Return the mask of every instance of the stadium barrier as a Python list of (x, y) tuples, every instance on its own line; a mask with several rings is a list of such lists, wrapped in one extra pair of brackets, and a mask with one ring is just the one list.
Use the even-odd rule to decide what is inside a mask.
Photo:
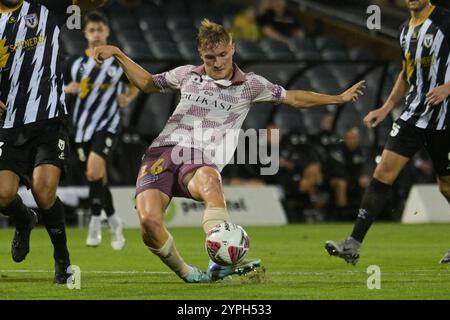
[[(277, 187), (270, 186), (252, 187), (231, 187), (225, 186), (224, 191), (231, 219), (235, 223), (246, 226), (255, 225), (282, 225), (287, 224), (287, 219), (279, 198), (279, 191)], [(202, 203), (193, 200), (182, 198), (173, 198), (166, 212), (166, 224), (170, 227), (184, 227), (201, 226), (202, 213), (204, 208)], [(139, 227), (139, 221), (136, 213), (134, 196), (135, 188), (131, 187), (111, 187), (115, 208), (117, 213), (123, 220), (126, 228), (135, 228)], [(82, 200), (88, 200), (89, 191), (87, 187), (59, 187), (57, 193), (62, 202), (66, 205), (72, 207), (78, 207)], [(19, 193), (26, 205), (32, 208), (36, 208), (37, 206), (30, 191), (25, 188), (20, 188)], [(78, 227), (84, 227), (86, 222), (85, 215), (88, 214), (88, 210), (77, 210), (78, 216)]]
[[(265, 186), (259, 187), (228, 187), (224, 186), (224, 191), (227, 202), (227, 206), (231, 219), (234, 223), (246, 226), (253, 225), (272, 225), (270, 226), (287, 224), (287, 219), (278, 197), (277, 193), (278, 191), (276, 187)], [(168, 226), (197, 226), (201, 225), (202, 215), (204, 207), (202, 203), (188, 199), (182, 198), (174, 198), (169, 206), (166, 216), (166, 222)]]
[(437, 185), (433, 184), (417, 184), (411, 188), (402, 216), (401, 222), (406, 224), (421, 223), (446, 223), (450, 222), (450, 208), (448, 203), (440, 192)]

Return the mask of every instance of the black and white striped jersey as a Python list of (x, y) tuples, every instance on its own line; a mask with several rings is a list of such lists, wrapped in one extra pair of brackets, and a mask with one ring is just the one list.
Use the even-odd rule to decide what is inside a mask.
[(80, 88), (75, 105), (72, 118), (75, 131), (75, 142), (80, 143), (90, 141), (94, 133), (100, 131), (106, 131), (114, 134), (117, 133), (120, 123), (120, 109), (117, 101), (117, 97), (123, 90), (126, 77), (120, 65), (114, 57), (109, 58), (101, 64), (97, 64), (93, 58), (86, 54), (74, 60), (70, 70), (72, 81), (76, 81), (80, 84)]
[(16, 7), (8, 10), (0, 11), (0, 100), (6, 104), (8, 110), (3, 113), (0, 123), (0, 128), (6, 129), (19, 127), (38, 122), (65, 116), (67, 113), (63, 88), (63, 75), (59, 50), (59, 41), (60, 27), (65, 21), (67, 7), (71, 5), (73, 1), (65, 0), (24, 0)]
[(410, 86), (409, 90), (406, 97), (406, 107), (400, 118), (422, 129), (441, 130), (450, 129), (449, 97), (440, 104), (435, 106), (430, 106), (426, 104), (426, 94), (432, 89), (450, 81), (450, 12), (440, 7), (432, 7), (428, 15), (417, 25), (412, 25), (409, 21), (404, 23), (400, 29), (400, 42), (407, 80)]

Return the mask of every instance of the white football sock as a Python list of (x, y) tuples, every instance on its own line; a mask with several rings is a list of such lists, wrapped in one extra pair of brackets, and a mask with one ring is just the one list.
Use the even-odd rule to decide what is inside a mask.
[(187, 265), (179, 254), (175, 246), (174, 240), (171, 234), (169, 232), (169, 236), (166, 242), (161, 248), (157, 249), (149, 247), (148, 248), (151, 252), (160, 257), (161, 260), (172, 270), (180, 277), (184, 279), (192, 272), (192, 268)]
[(118, 230), (122, 225), (122, 221), (121, 220), (117, 215), (118, 214), (114, 214), (109, 217), (108, 218), (108, 223), (111, 229), (114, 231)]
[(204, 232), (207, 234), (213, 227), (225, 221), (228, 221), (230, 217), (228, 212), (226, 208), (207, 208), (204, 212), (202, 224)]

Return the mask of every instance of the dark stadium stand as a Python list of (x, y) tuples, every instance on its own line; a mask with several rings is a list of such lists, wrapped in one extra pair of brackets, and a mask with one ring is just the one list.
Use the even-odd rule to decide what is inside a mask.
[(288, 60), (293, 60), (294, 56), (290, 50), (289, 46), (286, 44), (282, 42), (276, 40), (268, 39), (264, 39), (260, 42), (260, 46), (262, 50), (266, 55), (266, 57), (270, 60), (275, 60), (279, 61)]
[(257, 43), (251, 41), (247, 41), (243, 40), (242, 41), (238, 41), (236, 44), (236, 57), (242, 61), (257, 61), (266, 60), (266, 55), (265, 53)]
[[(198, 54), (197, 45), (195, 41), (189, 40), (179, 40), (181, 41), (174, 40), (177, 42), (178, 48), (179, 51), (183, 59), (187, 61), (188, 62), (192, 62), (197, 65), (200, 64), (200, 59)], [(190, 39), (188, 38), (182, 38), (185, 39)]]

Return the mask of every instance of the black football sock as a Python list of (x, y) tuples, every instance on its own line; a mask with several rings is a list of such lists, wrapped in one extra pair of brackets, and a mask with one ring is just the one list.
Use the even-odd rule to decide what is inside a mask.
[(388, 197), (391, 186), (373, 178), (365, 192), (362, 199), (360, 208), (358, 216), (356, 221), (354, 227), (351, 237), (360, 242), (362, 242), (365, 236), (375, 219), (381, 212), (384, 208)]
[(89, 196), (90, 200), (91, 212), (92, 216), (100, 216), (104, 201), (105, 195), (105, 187), (101, 178), (100, 180), (94, 181), (90, 181), (89, 184)]
[(15, 223), (17, 227), (25, 226), (28, 225), (28, 224), (30, 220), (28, 210), (29, 210), (23, 203), (21, 198), (18, 194), (15, 199), (5, 207), (1, 208), (0, 207), (0, 212), (4, 215), (10, 217)]
[(108, 185), (105, 185), (104, 190), (104, 209), (106, 213), (107, 217), (111, 217), (115, 212), (112, 196), (110, 189)]
[(69, 254), (67, 246), (67, 241), (65, 228), (64, 207), (61, 201), (57, 198), (54, 205), (50, 208), (46, 210), (41, 210), (43, 221), (52, 243), (54, 247), (54, 256), (55, 260), (69, 260)]

